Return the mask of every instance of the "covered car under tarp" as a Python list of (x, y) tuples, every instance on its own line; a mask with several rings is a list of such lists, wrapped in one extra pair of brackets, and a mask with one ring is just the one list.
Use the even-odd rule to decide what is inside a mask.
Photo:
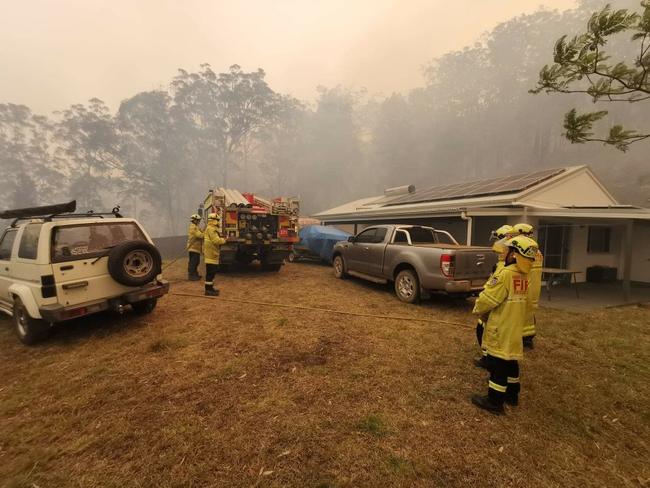
[(306, 257), (316, 258), (331, 263), (334, 245), (338, 242), (347, 240), (351, 234), (330, 226), (312, 225), (308, 225), (299, 230), (299, 242), (294, 245), (294, 256), (299, 258)]

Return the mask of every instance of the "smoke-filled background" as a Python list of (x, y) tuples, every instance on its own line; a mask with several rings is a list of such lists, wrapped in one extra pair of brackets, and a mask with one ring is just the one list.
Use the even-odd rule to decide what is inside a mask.
[[(107, 210), (120, 203), (125, 213), (139, 217), (154, 235), (183, 234), (188, 218), (212, 186), (227, 186), (268, 196), (300, 196), (305, 216), (354, 199), (381, 193), (385, 187), (413, 183), (418, 187), (573, 164), (589, 164), (622, 202), (646, 206), (650, 191), (650, 140), (633, 144), (627, 153), (595, 143), (571, 145), (562, 135), (562, 118), (570, 107), (587, 112), (595, 107), (585, 95), (531, 95), (541, 67), (552, 62), (553, 45), (561, 35), (583, 33), (588, 18), (606, 2), (554, 0), (537, 10), (538, 2), (499, 0), (473, 2), (362, 0), (356, 2), (285, 2), (124, 2), (31, 2), (6, 5), (0, 31), (0, 102), (0, 208), (19, 207), (77, 199), (81, 209)], [(648, 130), (650, 115), (647, 104), (606, 106), (611, 116), (597, 127), (604, 132), (614, 123)], [(632, 57), (629, 34), (615, 39), (607, 50), (620, 57)], [(639, 10), (638, 0), (617, 0), (611, 6)]]

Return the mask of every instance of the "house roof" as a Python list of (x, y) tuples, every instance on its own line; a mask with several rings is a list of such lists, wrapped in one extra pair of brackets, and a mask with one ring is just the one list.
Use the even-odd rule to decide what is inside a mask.
[(613, 210), (626, 215), (640, 215), (632, 218), (650, 218), (650, 213), (644, 209), (636, 209), (619, 203), (586, 165), (541, 170), (533, 172), (475, 181), (460, 182), (413, 191), (411, 187), (397, 195), (383, 195), (361, 199), (318, 213), (314, 217), (326, 222), (350, 222), (388, 218), (406, 218), (438, 216), (457, 216), (462, 212), (501, 215), (526, 208), (538, 212), (552, 212), (577, 213), (580, 208), (582, 213), (611, 215)]

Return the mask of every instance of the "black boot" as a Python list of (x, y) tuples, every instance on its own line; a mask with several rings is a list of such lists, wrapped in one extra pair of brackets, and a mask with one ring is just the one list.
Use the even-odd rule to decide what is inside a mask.
[(518, 406), (518, 395), (512, 395), (506, 394), (505, 399), (505, 403), (511, 406)]
[(475, 359), (474, 361), (474, 365), (477, 367), (488, 370), (487, 369), (487, 363), (486, 358), (487, 357), (483, 356), (479, 359)]
[(205, 295), (208, 296), (219, 296), (219, 290), (212, 288), (214, 287), (210, 285), (206, 285), (205, 288)]
[(502, 404), (496, 403), (487, 396), (477, 395), (479, 394), (474, 394), (471, 398), (472, 403), (478, 407), (496, 415), (502, 415), (506, 413)]
[(201, 275), (197, 274), (189, 274), (188, 276), (188, 280), (191, 281), (199, 281), (202, 277)]
[(534, 344), (533, 342), (534, 336), (528, 336), (523, 338), (523, 346), (527, 348), (532, 349), (534, 348)]

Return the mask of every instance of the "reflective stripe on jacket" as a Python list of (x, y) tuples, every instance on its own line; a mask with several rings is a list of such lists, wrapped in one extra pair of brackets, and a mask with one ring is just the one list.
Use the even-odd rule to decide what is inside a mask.
[(188, 231), (188, 235), (187, 248), (189, 252), (201, 253), (202, 251), (204, 234), (196, 223), (190, 223)]
[(529, 308), (528, 295), (528, 280), (526, 274), (520, 272), (515, 263), (511, 264), (496, 272), (488, 282), (476, 301), (473, 313), (480, 316), (489, 313), (489, 317), (483, 335), (483, 343), (489, 355), (507, 360), (517, 360), (523, 358), (523, 347), (522, 342), (523, 328), (527, 321)]
[(226, 243), (226, 240), (221, 237), (218, 231), (216, 222), (209, 221), (204, 232), (203, 250), (205, 263), (208, 264), (219, 264), (220, 250), (220, 246)]

